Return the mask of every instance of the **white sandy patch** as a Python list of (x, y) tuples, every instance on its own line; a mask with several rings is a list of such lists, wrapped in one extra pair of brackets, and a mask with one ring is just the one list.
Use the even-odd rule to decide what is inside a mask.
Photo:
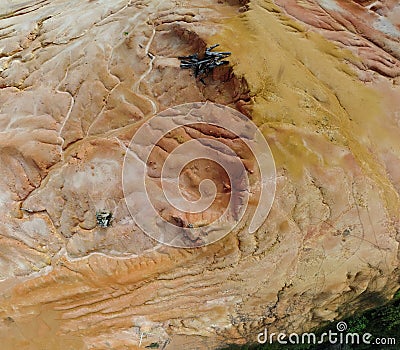
[(375, 21), (373, 25), (375, 29), (376, 29), (384, 33), (393, 37), (400, 38), (400, 30), (387, 18), (383, 16), (379, 17), (377, 21)]
[(318, 1), (322, 8), (326, 9), (327, 10), (332, 10), (340, 12), (343, 12), (343, 9), (339, 6), (335, 0), (320, 0)]

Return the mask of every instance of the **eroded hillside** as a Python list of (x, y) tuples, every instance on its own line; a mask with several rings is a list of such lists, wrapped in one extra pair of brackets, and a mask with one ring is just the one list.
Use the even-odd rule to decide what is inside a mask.
[[(194, 1), (33, 1), (9, 0), (0, 5), (0, 235), (1, 239), (0, 258), (0, 335), (3, 349), (134, 349), (156, 344), (162, 349), (214, 349), (223, 344), (253, 341), (266, 325), (270, 330), (304, 331), (370, 305), (370, 294), (388, 299), (398, 287), (400, 158), (399, 128), (400, 108), (400, 9), (395, 1), (223, 1), (204, 0)], [(208, 100), (235, 108), (253, 120), (264, 134), (274, 155), (277, 171), (276, 198), (266, 222), (252, 235), (243, 224), (217, 243), (194, 249), (180, 249), (163, 246), (143, 233), (130, 216), (124, 200), (121, 175), (127, 145), (142, 122), (157, 113), (178, 104)], [(181, 70), (177, 56), (200, 52), (213, 43), (232, 53), (229, 66), (217, 68), (202, 82), (189, 70)], [(95, 212), (101, 208), (113, 212), (114, 224), (105, 230), (96, 226)], [(209, 137), (230, 138), (212, 131), (196, 130)]]

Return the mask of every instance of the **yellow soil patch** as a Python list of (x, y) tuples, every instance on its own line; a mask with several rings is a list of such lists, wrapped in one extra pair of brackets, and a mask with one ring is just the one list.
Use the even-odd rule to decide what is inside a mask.
[(398, 194), (389, 180), (384, 167), (377, 159), (376, 154), (388, 147), (398, 147), (398, 136), (394, 130), (381, 122), (384, 111), (380, 94), (360, 81), (345, 60), (352, 62), (359, 60), (348, 51), (339, 48), (315, 32), (309, 31), (300, 24), (286, 16), (278, 7), (268, 0), (259, 0), (250, 2), (250, 10), (225, 22), (226, 30), (210, 38), (210, 42), (219, 42), (223, 50), (232, 51), (231, 59), (236, 75), (245, 77), (249, 85), (254, 103), (252, 118), (262, 129), (267, 139), (276, 138), (277, 130), (285, 130), (283, 147), (278, 147), (272, 141), (270, 145), (278, 167), (286, 168), (293, 179), (301, 176), (305, 167), (319, 164), (325, 165), (326, 153), (316, 150), (317, 154), (309, 149), (305, 143), (302, 134), (309, 133), (322, 135), (333, 145), (349, 148), (366, 175), (377, 183), (392, 214), (396, 213), (400, 207)]

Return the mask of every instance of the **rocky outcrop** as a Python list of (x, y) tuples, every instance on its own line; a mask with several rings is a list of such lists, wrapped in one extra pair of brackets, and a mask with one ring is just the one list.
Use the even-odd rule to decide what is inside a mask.
[(306, 24), (308, 28), (315, 30), (328, 39), (336, 43), (343, 48), (349, 49), (358, 59), (348, 59), (349, 63), (355, 66), (362, 80), (370, 80), (374, 78), (373, 72), (377, 72), (382, 75), (393, 78), (398, 77), (400, 73), (400, 52), (399, 48), (400, 34), (400, 9), (396, 1), (337, 1), (333, 0), (300, 2), (294, 1), (276, 1), (276, 3), (284, 9), (287, 14)]
[[(157, 344), (160, 349), (214, 349), (223, 344), (253, 341), (266, 325), (270, 330), (304, 331), (371, 305), (368, 295), (390, 298), (398, 286), (400, 174), (398, 170), (400, 147), (398, 140), (400, 100), (399, 21), (396, 1), (252, 1), (248, 2), (198, 1), (28, 1), (10, 0), (0, 7), (0, 172), (0, 235), (2, 242), (0, 252), (0, 333), (4, 349), (134, 349)], [(269, 142), (277, 167), (277, 194), (269, 216), (260, 229), (251, 235), (243, 222), (225, 238), (205, 247), (185, 249), (166, 247), (146, 235), (134, 223), (125, 204), (121, 176), (124, 157), (130, 140), (144, 120), (159, 112), (179, 104), (208, 100), (236, 108), (256, 123)], [(217, 68), (201, 83), (189, 70), (180, 70), (177, 56), (191, 54), (215, 43), (231, 53), (230, 66)], [(114, 220), (109, 228), (96, 227), (96, 210), (112, 211)], [(201, 130), (207, 136), (229, 139), (227, 134)], [(173, 136), (178, 143), (199, 131)], [(224, 176), (213, 168), (214, 179)], [(186, 183), (189, 190), (200, 181)]]

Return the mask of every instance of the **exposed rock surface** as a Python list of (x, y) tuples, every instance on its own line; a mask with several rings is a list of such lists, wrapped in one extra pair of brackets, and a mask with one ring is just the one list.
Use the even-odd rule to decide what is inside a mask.
[[(134, 349), (155, 343), (166, 349), (213, 349), (224, 343), (253, 341), (264, 326), (289, 332), (306, 330), (370, 305), (370, 295), (389, 298), (398, 286), (399, 246), (400, 132), (400, 8), (397, 1), (261, 1), (124, 1), (8, 0), (0, 4), (0, 277), (0, 336), (2, 349)], [(121, 170), (126, 147), (142, 121), (160, 111), (182, 103), (208, 100), (233, 107), (251, 117), (267, 137), (275, 158), (278, 173), (276, 198), (268, 219), (255, 234), (249, 234), (243, 225), (220, 241), (203, 248), (185, 250), (166, 247), (153, 240), (136, 227), (125, 205), (121, 182)], [(177, 56), (190, 54), (218, 41), (222, 49), (232, 51), (231, 66), (215, 70), (203, 85), (189, 70), (180, 70)], [(111, 228), (96, 228), (96, 210), (110, 210), (114, 218)]]

